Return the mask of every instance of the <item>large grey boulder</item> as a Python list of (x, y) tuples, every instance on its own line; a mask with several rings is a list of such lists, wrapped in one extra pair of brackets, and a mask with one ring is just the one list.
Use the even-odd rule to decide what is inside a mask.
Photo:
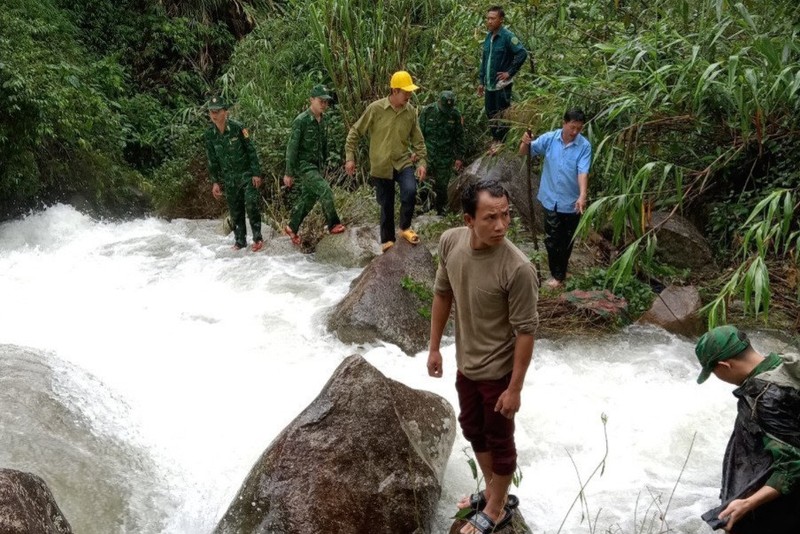
[(535, 200), (538, 193), (540, 178), (538, 174), (532, 173), (531, 177), (530, 196), (528, 187), (527, 160), (523, 157), (502, 152), (492, 156), (487, 155), (477, 159), (467, 167), (459, 176), (457, 180), (452, 180), (448, 187), (449, 208), (455, 212), (461, 211), (461, 192), (465, 185), (484, 179), (494, 179), (500, 182), (507, 190), (515, 213), (519, 215), (526, 226), (532, 229), (532, 212), (535, 216), (537, 232), (543, 231), (543, 214), (541, 204)]
[(656, 325), (672, 333), (692, 337), (699, 335), (704, 331), (704, 321), (699, 317), (698, 312), (702, 306), (702, 301), (698, 290), (693, 286), (680, 287), (676, 286), (668, 286), (656, 298), (651, 307), (638, 321), (639, 323)]
[(694, 225), (682, 216), (676, 214), (670, 215), (664, 212), (653, 212), (650, 227), (655, 228), (657, 237), (656, 254), (658, 258), (670, 265), (681, 268), (688, 268), (699, 274), (715, 273), (718, 269), (707, 241)]
[(430, 392), (414, 390), (387, 378), (360, 356), (352, 355), (343, 361), (319, 395), (272, 443), (255, 464), (236, 497), (215, 530), (215, 534), (277, 534), (354, 533), (384, 534), (429, 532), (440, 495), (444, 470), (455, 438), (456, 422), (453, 410), (446, 400)]
[(372, 261), (354, 281), (348, 294), (337, 305), (328, 320), (328, 329), (336, 334), (345, 343), (367, 343), (382, 340), (398, 345), (406, 353), (413, 354), (427, 348), (431, 322), (420, 312), (429, 308), (431, 303), (422, 299), (418, 294), (403, 287), (403, 281), (406, 277), (418, 287), (432, 290), (435, 277), (435, 269), (432, 255), (423, 244), (414, 246), (400, 238), (392, 248)]
[(315, 257), (317, 261), (341, 266), (349, 268), (366, 266), (372, 259), (381, 254), (378, 228), (373, 226), (359, 226), (357, 227), (348, 227), (344, 233), (335, 235), (326, 235), (316, 244)]
[(72, 529), (64, 516), (44, 480), (33, 474), (10, 469), (0, 469), (0, 531), (4, 534), (72, 534)]

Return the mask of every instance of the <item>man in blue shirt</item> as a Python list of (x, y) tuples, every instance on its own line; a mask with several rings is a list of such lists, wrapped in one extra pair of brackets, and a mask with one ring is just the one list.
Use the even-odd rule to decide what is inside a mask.
[(527, 58), (527, 51), (516, 36), (503, 26), (505, 13), (501, 6), (491, 6), (487, 12), (486, 17), (486, 26), (488, 31), (483, 44), (479, 75), (478, 96), (485, 96), (485, 107), (495, 148), (503, 141), (509, 128), (500, 122), (503, 111), (511, 106), (511, 99), (513, 78), (520, 69)]
[(527, 132), (523, 135), (519, 149), (519, 154), (543, 155), (544, 159), (539, 190), (537, 198), (542, 203), (545, 214), (545, 244), (548, 254), (548, 261), (551, 277), (545, 284), (552, 289), (561, 287), (566, 276), (568, 263), (572, 250), (574, 233), (579, 223), (580, 217), (587, 205), (588, 176), (591, 162), (592, 149), (590, 142), (580, 134), (586, 121), (584, 112), (577, 108), (567, 111), (564, 116), (562, 128), (543, 134), (533, 141)]

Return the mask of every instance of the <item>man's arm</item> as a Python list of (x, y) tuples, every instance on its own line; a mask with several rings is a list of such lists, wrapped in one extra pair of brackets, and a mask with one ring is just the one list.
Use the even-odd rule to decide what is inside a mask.
[(592, 151), (591, 146), (587, 141), (586, 145), (579, 156), (577, 164), (579, 192), (579, 197), (575, 205), (576, 212), (581, 213), (582, 214), (586, 208), (588, 195), (588, 176), (591, 163)]
[(251, 176), (256, 177), (260, 177), (261, 174), (260, 165), (256, 149), (248, 131), (246, 128), (242, 128), (239, 134), (245, 149), (249, 163)]
[(206, 135), (204, 135), (204, 139), (206, 154), (207, 155), (209, 172), (212, 184), (221, 184), (221, 172), (220, 165), (215, 152), (212, 140)]
[(465, 137), (464, 131), (463, 118), (460, 113), (457, 111), (455, 112), (456, 120), (454, 135), (454, 159), (457, 161), (463, 161), (466, 150)]
[(481, 58), (479, 66), (478, 77), (478, 85), (479, 91), (480, 93), (484, 86), (484, 70), (486, 66), (487, 54), (488, 49), (485, 38), (481, 46)]
[(506, 417), (511, 419), (521, 406), (521, 392), (525, 378), (532, 356), (534, 345), (534, 338), (538, 325), (538, 279), (534, 265), (528, 262), (518, 267), (511, 277), (511, 282), (508, 290), (509, 316), (509, 322), (516, 335), (513, 365), (511, 380), (507, 389), (501, 394), (495, 407), (495, 411), (499, 411)]
[(422, 107), (419, 117), (419, 121), (420, 129), (423, 135), (423, 137), (427, 137), (430, 133), (427, 128), (427, 116), (430, 112), (429, 106)]
[(577, 178), (579, 187), (579, 196), (575, 204), (575, 209), (577, 213), (583, 214), (585, 210), (587, 205), (588, 183), (588, 173), (580, 173)]
[(513, 366), (511, 380), (508, 387), (499, 397), (494, 411), (499, 411), (504, 417), (511, 418), (519, 411), (521, 404), (521, 391), (524, 384), (525, 377), (532, 358), (534, 343), (534, 337), (530, 334), (517, 333), (515, 344)]
[(368, 107), (355, 124), (350, 129), (346, 139), (345, 146), (346, 162), (355, 162), (355, 158), (358, 146), (359, 139), (366, 133), (369, 128), (372, 116), (372, 107)]
[(295, 177), (297, 170), (299, 148), (302, 137), (302, 130), (299, 119), (296, 119), (292, 124), (289, 140), (287, 144), (285, 173), (284, 182), (287, 176), (291, 179)]
[[(427, 166), (427, 149), (424, 141), (424, 137), (420, 128), (419, 118), (415, 116), (415, 121), (412, 129), (410, 142), (413, 149), (413, 153), (417, 155), (419, 159), (418, 164), (421, 169), (425, 169)], [(424, 179), (424, 170), (422, 176)]]
[(431, 314), (431, 326), (429, 351), (429, 355), (427, 365), (429, 375), (433, 377), (440, 378), (443, 373), (442, 357), (440, 351), (440, 345), (443, 332), (449, 318), (453, 300), (453, 293), (435, 293), (433, 300)]
[(513, 77), (519, 72), (527, 57), (527, 51), (517, 37), (512, 35), (511, 39), (508, 41), (510, 50), (513, 55), (512, 63), (508, 71), (509, 77)]
[(730, 532), (734, 525), (744, 516), (759, 507), (775, 499), (781, 495), (779, 491), (772, 487), (765, 485), (748, 498), (731, 501), (728, 505), (719, 515), (719, 519), (727, 520), (724, 529), (726, 532)]

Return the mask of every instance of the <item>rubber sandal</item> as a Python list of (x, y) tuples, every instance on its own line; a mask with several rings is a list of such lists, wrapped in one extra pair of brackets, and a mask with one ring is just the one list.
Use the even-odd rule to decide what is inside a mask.
[(245, 248), (245, 245), (234, 244), (231, 248), (232, 250), (237, 251), (242, 249)]
[(288, 225), (284, 227), (284, 233), (290, 237), (291, 241), (295, 246), (299, 246), (301, 243), (301, 239), (299, 235), (292, 231), (290, 227)]
[(394, 246), (394, 242), (392, 241), (388, 241), (382, 244), (382, 252), (387, 252), (388, 250)]
[(256, 241), (252, 244), (251, 248), (252, 252), (256, 252), (260, 251), (263, 247), (263, 241)]
[[(471, 494), (469, 498), (469, 503), (468, 507), (460, 508), (456, 518), (466, 519), (475, 513), (484, 509), (487, 503), (484, 490), (482, 490), (477, 493)], [(516, 495), (508, 494), (505, 506), (506, 507), (513, 510), (519, 506), (519, 499)]]
[(346, 228), (343, 224), (336, 224), (336, 225), (332, 227), (329, 231), (330, 234), (339, 234), (344, 232)]
[(501, 520), (496, 523), (488, 516), (484, 512), (479, 511), (469, 518), (467, 522), (476, 528), (480, 534), (496, 532), (494, 531), (501, 530), (506, 526), (511, 523), (515, 512), (515, 510), (507, 506), (503, 508), (504, 515)]
[(413, 229), (409, 228), (401, 231), (400, 235), (413, 245), (417, 245), (420, 241), (419, 237)]

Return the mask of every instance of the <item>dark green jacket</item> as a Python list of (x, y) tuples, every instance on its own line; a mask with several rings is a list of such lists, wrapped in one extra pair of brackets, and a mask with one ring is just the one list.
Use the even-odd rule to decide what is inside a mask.
[(229, 119), (224, 131), (220, 133), (216, 126), (212, 124), (204, 133), (205, 146), (208, 159), (211, 178), (213, 183), (223, 184), (229, 181), (237, 182), (244, 177), (262, 176), (256, 150), (248, 131), (239, 123)]
[(463, 122), (459, 111), (454, 107), (449, 110), (440, 106), (437, 101), (424, 107), (420, 116), (420, 127), (424, 137), (428, 155), (428, 159), (431, 167), (450, 167), (455, 160), (463, 160), (465, 150)]
[(297, 116), (292, 123), (291, 132), (286, 152), (286, 166), (285, 175), (295, 177), (309, 169), (322, 170), (328, 158), (327, 128), (324, 115), (319, 122), (308, 109)]
[(738, 399), (737, 409), (738, 415), (724, 458), (720, 506), (703, 514), (703, 518), (714, 528), (719, 528), (717, 517), (731, 500), (747, 497), (764, 485), (774, 488), (782, 495), (744, 516), (734, 527), (733, 532), (757, 532), (761, 534), (795, 534), (800, 531), (800, 514), (796, 513), (800, 505), (800, 360), (791, 356), (771, 353), (733, 393)]
[(503, 25), (495, 36), (489, 31), (483, 43), (482, 56), (479, 72), (479, 83), (484, 86), (485, 90), (495, 90), (497, 72), (507, 72), (513, 77), (521, 68), (527, 57), (527, 51), (517, 37)]

